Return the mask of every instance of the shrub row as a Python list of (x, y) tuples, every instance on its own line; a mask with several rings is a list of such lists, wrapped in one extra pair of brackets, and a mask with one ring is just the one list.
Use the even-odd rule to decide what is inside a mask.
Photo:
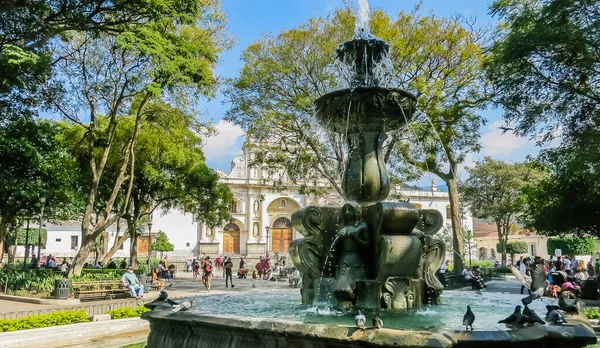
[(110, 314), (112, 319), (119, 319), (139, 317), (142, 314), (151, 310), (142, 306), (138, 306), (138, 307), (134, 309), (130, 307), (127, 307), (114, 310), (110, 310), (106, 312), (106, 314)]
[(40, 328), (86, 322), (88, 321), (88, 316), (84, 310), (78, 310), (76, 311), (70, 310), (56, 312), (48, 314), (35, 315), (18, 319), (0, 319), (0, 332), (4, 332)]

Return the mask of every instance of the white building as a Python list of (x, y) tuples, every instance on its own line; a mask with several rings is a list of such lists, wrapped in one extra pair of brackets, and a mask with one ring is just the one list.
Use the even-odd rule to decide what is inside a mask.
[[(152, 240), (158, 231), (164, 231), (174, 246), (174, 251), (166, 253), (172, 261), (177, 261), (207, 255), (245, 255), (255, 258), (268, 252), (286, 254), (291, 240), (303, 237), (292, 228), (291, 217), (293, 212), (308, 205), (331, 206), (341, 206), (343, 199), (325, 180), (316, 183), (329, 191), (322, 197), (300, 194), (297, 187), (287, 179), (285, 173), (275, 174), (249, 166), (251, 155), (248, 147), (243, 147), (243, 154), (234, 158), (229, 173), (219, 172), (220, 180), (228, 185), (233, 194), (231, 206), (232, 221), (219, 228), (209, 228), (196, 222), (192, 214), (178, 211), (160, 212), (158, 208), (153, 214)], [(61, 257), (74, 257), (81, 243), (80, 222), (66, 222), (60, 225), (48, 225), (48, 242), (42, 253), (51, 253)], [(404, 200), (408, 199), (419, 208), (428, 209), (437, 209), (447, 221), (444, 230), (450, 231), (450, 209), (448, 193), (437, 190), (434, 185), (433, 190), (408, 190), (393, 188), (396, 196), (400, 195)], [(143, 259), (148, 251), (148, 229), (138, 239), (138, 256)], [(116, 235), (116, 228), (114, 224), (105, 234), (105, 248), (112, 247)], [(129, 239), (115, 255), (114, 258), (129, 257)], [(472, 216), (466, 215), (462, 226), (467, 230), (473, 230)], [(24, 248), (20, 247), (17, 252), (23, 254)], [(278, 190), (273, 188), (276, 179)], [(449, 249), (448, 258), (452, 258), (452, 253)]]
[[(165, 215), (154, 217), (153, 231), (163, 230), (175, 246), (175, 251), (169, 255), (186, 258), (207, 255), (247, 255), (253, 257), (269, 252), (273, 253), (286, 254), (291, 240), (303, 237), (300, 233), (294, 230), (291, 223), (291, 216), (294, 211), (309, 205), (328, 205), (341, 206), (343, 200), (334, 188), (329, 189), (327, 194), (322, 197), (300, 194), (297, 187), (287, 180), (285, 173), (271, 174), (249, 165), (252, 154), (247, 147), (243, 147), (243, 154), (234, 158), (229, 173), (219, 172), (220, 180), (228, 185), (233, 194), (233, 201), (231, 205), (232, 221), (219, 228), (211, 228), (195, 223), (191, 214), (182, 215), (178, 212), (170, 212)], [(408, 199), (419, 208), (439, 210), (446, 221), (446, 230), (450, 230), (450, 210), (448, 193), (437, 190), (434, 185), (433, 190), (394, 190), (404, 199)], [(468, 214), (462, 223), (465, 229), (472, 230), (472, 218)], [(317, 184), (326, 188), (331, 186), (326, 180)], [(278, 190), (274, 189), (274, 180), (277, 180)]]
[[(81, 222), (77, 221), (65, 221), (57, 224), (46, 223), (44, 227), (47, 231), (46, 245), (42, 245), (41, 253), (44, 255), (52, 254), (58, 258), (65, 258), (75, 257), (81, 245)], [(112, 247), (117, 236), (117, 227), (115, 223), (103, 234), (104, 238), (104, 252)], [(113, 256), (117, 258), (129, 257), (130, 242), (128, 238)], [(18, 246), (16, 249), (16, 257), (23, 257), (25, 253), (25, 246)], [(118, 234), (122, 236), (126, 231), (124, 220), (123, 219), (121, 231)], [(36, 224), (31, 224), (30, 227), (33, 230), (37, 230), (40, 226)], [(32, 251), (37, 255), (37, 247)], [(31, 258), (31, 250), (29, 255)]]

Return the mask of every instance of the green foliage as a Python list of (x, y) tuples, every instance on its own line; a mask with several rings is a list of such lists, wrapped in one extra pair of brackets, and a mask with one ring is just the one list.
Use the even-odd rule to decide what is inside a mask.
[(510, 254), (512, 257), (516, 254), (525, 254), (529, 252), (527, 242), (521, 241), (510, 241), (505, 244), (506, 246), (506, 251), (504, 251), (504, 244), (500, 243), (499, 242), (496, 246), (498, 252)]
[(0, 269), (0, 278), (3, 282), (4, 286), (4, 280), (7, 279), (7, 289), (14, 291), (22, 290), (31, 293), (43, 293), (50, 294), (53, 292), (55, 284), (55, 280), (65, 278), (65, 276), (61, 274), (56, 274), (51, 270), (43, 269), (23, 270), (21, 265), (16, 265), (12, 266), (8, 265)]
[(491, 13), (497, 15), (501, 25), (489, 57), (488, 71), (498, 93), (498, 99), (505, 110), (505, 119), (510, 123), (515, 123), (517, 133), (528, 134), (545, 133), (545, 142), (554, 136), (553, 132), (559, 127), (563, 136), (567, 136), (581, 129), (597, 124), (600, 108), (600, 91), (597, 83), (600, 73), (597, 67), (600, 62), (600, 9), (596, 0), (496, 0), (491, 6)]
[(5, 332), (29, 329), (33, 329), (47, 327), (87, 322), (88, 320), (88, 316), (84, 310), (68, 310), (64, 311), (61, 311), (48, 314), (36, 315), (31, 316), (18, 319), (0, 319), (0, 332)]
[(174, 247), (175, 246), (171, 243), (170, 243), (167, 236), (163, 231), (159, 231), (157, 234), (155, 243), (152, 243), (151, 248), (152, 250), (162, 252), (168, 251), (172, 251)]
[(550, 174), (537, 185), (529, 187), (525, 192), (527, 207), (524, 221), (526, 226), (536, 230), (543, 234), (552, 236), (573, 235), (600, 237), (600, 225), (597, 218), (600, 212), (600, 154), (595, 150), (600, 144), (600, 129), (589, 129), (581, 136), (564, 143), (561, 147), (544, 151), (540, 154), (539, 163), (546, 168)]
[[(76, 192), (75, 181), (77, 170), (75, 163), (60, 141), (60, 129), (54, 122), (46, 120), (32, 120), (23, 118), (0, 123), (0, 180), (2, 184), (0, 188), (0, 245), (4, 240), (8, 231), (13, 230), (23, 222), (26, 216), (35, 216), (40, 214), (40, 197), (46, 197), (44, 216), (52, 218), (67, 218), (76, 211), (76, 205), (81, 202)], [(12, 238), (14, 244), (14, 232)]]
[(566, 237), (561, 238), (559, 237), (553, 237), (548, 239), (547, 244), (547, 250), (549, 255), (554, 255), (556, 249), (560, 249), (562, 255), (568, 256), (581, 255), (588, 255), (596, 253), (596, 249), (595, 240), (592, 238)]
[(130, 307), (126, 307), (118, 309), (112, 310), (107, 311), (106, 314), (110, 314), (112, 319), (119, 319), (139, 317), (140, 316), (144, 313), (150, 311), (150, 309), (148, 309), (143, 306), (139, 306), (134, 309)]
[(562, 146), (543, 151), (539, 159), (541, 163), (551, 173), (548, 178), (527, 191), (528, 212), (526, 225), (548, 235), (558, 235), (571, 234), (600, 236), (600, 228), (597, 217), (600, 212), (600, 157), (596, 150), (600, 144), (600, 91), (598, 87), (600, 56), (600, 9), (596, 0), (537, 0), (533, 1), (497, 0), (491, 5), (492, 13), (497, 14), (502, 23), (498, 37), (492, 48), (488, 66), (488, 71), (498, 93), (498, 99), (505, 110), (505, 119), (522, 135), (543, 135), (540, 142), (547, 142), (559, 135), (562, 139)]
[(598, 310), (593, 309), (590, 309), (586, 310), (586, 315), (588, 319), (600, 319), (600, 311)]
[[(26, 228), (20, 228), (16, 230), (16, 234), (9, 230), (6, 239), (8, 245), (26, 245), (26, 241), (27, 233)], [(38, 246), (38, 239), (39, 229), (32, 224), (29, 231), (29, 237), (28, 241), (29, 245)], [(47, 231), (44, 227), (41, 230), (41, 244), (45, 246), (47, 239)]]
[[(527, 212), (523, 191), (541, 180), (544, 174), (538, 167), (531, 163), (509, 163), (487, 157), (480, 161), (476, 162), (474, 168), (468, 168), (469, 177), (460, 188), (462, 198), (468, 205), (474, 218), (491, 219), (496, 225), (500, 225), (499, 244), (506, 243), (511, 232), (511, 227), (515, 226), (516, 222), (522, 219), (523, 214)], [(503, 254), (502, 263), (506, 264), (506, 257), (503, 248), (496, 249)]]

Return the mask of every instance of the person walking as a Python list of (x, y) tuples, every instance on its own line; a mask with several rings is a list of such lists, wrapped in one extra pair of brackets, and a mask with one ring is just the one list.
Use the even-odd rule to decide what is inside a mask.
[(203, 275), (203, 282), (207, 290), (210, 292), (211, 288), (211, 281), (213, 269), (212, 263), (209, 256), (207, 256), (204, 261), (203, 270), (204, 274)]
[(572, 275), (572, 261), (570, 260), (568, 256), (565, 256), (563, 260), (564, 270), (567, 274), (568, 275)]
[(231, 259), (231, 257), (227, 257), (224, 263), (225, 272), (226, 284), (226, 288), (228, 288), (229, 281), (230, 283), (231, 281), (231, 288), (234, 288), (233, 280), (232, 279), (232, 271), (233, 263)]
[[(528, 269), (530, 258), (525, 258), (519, 265), (519, 270), (522, 276), (525, 278), (529, 277), (529, 269)], [(520, 293), (523, 294), (526, 287), (524, 286), (526, 285), (522, 285), (521, 288)], [(527, 289), (529, 294), (531, 294), (531, 290), (529, 289)]]

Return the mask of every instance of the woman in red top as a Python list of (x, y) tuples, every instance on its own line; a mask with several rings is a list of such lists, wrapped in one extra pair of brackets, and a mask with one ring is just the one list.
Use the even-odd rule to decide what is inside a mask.
[(211, 285), (211, 280), (213, 268), (212, 263), (210, 260), (210, 257), (207, 256), (204, 261), (203, 269), (204, 273), (203, 278), (203, 282), (207, 290), (210, 291)]

